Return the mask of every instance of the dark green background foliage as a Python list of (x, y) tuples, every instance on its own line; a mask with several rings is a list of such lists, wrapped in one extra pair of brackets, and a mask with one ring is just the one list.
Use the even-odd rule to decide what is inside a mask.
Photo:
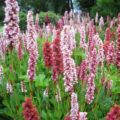
[(60, 17), (60, 16), (50, 11), (46, 12), (40, 12), (39, 15), (39, 21), (41, 26), (45, 21), (45, 18), (47, 14), (51, 23), (52, 22), (54, 25)]
[[(90, 12), (91, 16), (94, 17), (97, 11), (98, 13), (99, 11), (99, 15), (104, 17), (108, 15), (112, 17), (115, 16), (117, 16), (118, 12), (120, 12), (120, 0), (74, 0), (74, 2), (71, 0), (45, 0), (47, 1), (41, 0), (18, 0), (20, 8), (21, 13), (20, 14), (20, 26), (22, 30), (24, 30), (26, 26), (25, 27), (26, 19), (26, 15), (27, 11), (31, 9), (32, 10), (34, 11), (34, 14), (39, 13), (41, 18), (40, 21), (40, 25), (44, 20), (44, 15), (45, 17), (46, 13), (40, 13), (41, 12), (45, 12), (52, 11), (49, 14), (53, 23), (55, 23), (58, 18), (58, 15), (55, 15), (58, 14), (63, 15), (65, 10), (71, 11), (69, 10), (75, 8), (74, 5), (83, 11)], [(3, 25), (4, 15), (4, 0), (0, 0), (0, 25)], [(54, 14), (55, 12), (56, 14)], [(52, 12), (54, 13), (51, 13)]]
[(96, 11), (98, 11), (100, 15), (104, 16), (108, 15), (112, 17), (114, 16), (118, 16), (117, 15), (120, 11), (120, 0), (96, 0), (96, 4), (91, 8), (91, 14), (94, 15), (95, 15)]
[(50, 10), (50, 11), (54, 11), (56, 13), (60, 13), (60, 14), (64, 13), (65, 10), (70, 10), (70, 8), (72, 5), (72, 0), (44, 0), (46, 1), (42, 0), (17, 0), (19, 1), (19, 5), (20, 5), (22, 10), (27, 11), (30, 9), (31, 9), (36, 13), (38, 13), (42, 11), (46, 12)]
[[(46, 14), (48, 14), (50, 21), (55, 24), (56, 22), (59, 18), (59, 15), (60, 15), (64, 14), (65, 9), (66, 10), (70, 11), (70, 10), (73, 6), (72, 0), (44, 0), (46, 1), (42, 0), (18, 0), (18, 1), (20, 8), (20, 26), (22, 30), (25, 30), (26, 26), (26, 15), (28, 10), (32, 10), (34, 12), (34, 16), (37, 12), (39, 14), (40, 20), (40, 24), (41, 26), (43, 22), (44, 22)], [(4, 20), (4, 7), (5, 5), (4, 0), (0, 0), (0, 26), (3, 26)], [(56, 14), (60, 14), (58, 15)]]
[[(60, 15), (58, 15), (51, 11), (47, 11), (49, 12), (40, 12), (39, 15), (39, 24), (42, 26), (45, 21), (45, 18), (47, 14), (51, 23), (55, 24), (60, 17)], [(23, 12), (20, 12), (20, 26), (21, 30), (25, 30), (26, 29), (27, 21), (26, 22), (27, 18), (27, 13)], [(34, 17), (35, 19), (35, 14)]]

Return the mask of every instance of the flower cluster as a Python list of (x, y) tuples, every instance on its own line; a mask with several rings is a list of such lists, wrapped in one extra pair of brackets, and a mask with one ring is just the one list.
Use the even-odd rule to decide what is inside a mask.
[(5, 18), (4, 23), (5, 21), (4, 30), (4, 36), (6, 40), (8, 45), (14, 46), (16, 43), (18, 39), (20, 29), (19, 31), (19, 8), (18, 4), (16, 0), (5, 0), (6, 5), (5, 10)]
[(107, 114), (106, 119), (107, 120), (119, 120), (120, 118), (120, 106), (119, 105), (115, 105), (109, 110), (111, 111)]
[(103, 67), (104, 63), (105, 56), (104, 53), (103, 44), (101, 44), (101, 45), (98, 52), (97, 57), (97, 64), (101, 64), (102, 66), (100, 67)]
[(94, 98), (95, 85), (94, 80), (95, 76), (92, 72), (88, 77), (87, 84), (87, 91), (85, 97), (88, 104), (91, 104)]
[(70, 54), (68, 55), (71, 55), (73, 50), (76, 48), (76, 44), (75, 35), (75, 28), (74, 30), (73, 26), (65, 25), (63, 28), (62, 32), (61, 33), (61, 47), (64, 46), (65, 46), (65, 47), (69, 52)]
[(34, 80), (35, 74), (35, 70), (36, 64), (38, 57), (38, 48), (36, 40), (35, 42), (36, 36), (34, 35), (36, 35), (35, 31), (34, 27), (35, 28), (34, 26), (33, 15), (32, 11), (29, 11), (27, 17), (27, 41), (28, 45), (27, 43), (28, 46), (27, 47), (29, 54), (28, 68), (28, 72), (27, 70), (29, 80), (32, 80), (30, 81)]
[(97, 64), (102, 63), (103, 64), (105, 58), (103, 46), (103, 43), (99, 36), (98, 32), (95, 36), (94, 34), (93, 40), (94, 39), (97, 49), (98, 47), (97, 58)]
[(64, 76), (63, 80), (64, 78), (65, 91), (68, 92), (69, 90), (69, 92), (73, 90), (73, 86), (76, 82), (77, 84), (77, 74), (75, 66), (75, 63), (73, 59), (66, 55), (65, 57), (64, 55), (63, 61), (64, 69), (63, 67), (64, 71)]
[(107, 29), (106, 27), (105, 37), (105, 41), (110, 41), (111, 39), (111, 32), (109, 26)]
[(108, 47), (110, 43), (110, 41), (105, 41), (103, 45), (104, 52), (105, 56), (106, 56), (108, 49)]
[(80, 47), (85, 49), (86, 47), (86, 39), (85, 26), (82, 26), (80, 29)]
[(89, 54), (89, 60), (88, 58), (87, 62), (89, 66), (88, 65), (90, 73), (96, 74), (97, 66), (97, 52), (95, 47)]
[(62, 29), (62, 28), (64, 24), (63, 19), (62, 18), (58, 20), (57, 23), (56, 28), (58, 29)]
[(52, 67), (53, 75), (53, 80), (56, 81), (59, 74), (63, 72), (63, 60), (62, 53), (60, 47), (60, 41), (59, 30), (58, 32), (55, 39), (54, 40), (52, 44), (52, 61), (53, 69)]
[(91, 104), (94, 98), (95, 85), (94, 81), (97, 69), (97, 52), (95, 47), (92, 51), (91, 50), (87, 59), (88, 68), (90, 73), (89, 73), (87, 81), (87, 91), (85, 97), (88, 104)]
[(26, 98), (24, 103), (22, 104), (23, 108), (23, 112), (24, 118), (26, 120), (40, 120), (36, 107), (33, 105), (32, 100), (31, 98)]
[(70, 120), (87, 120), (87, 116), (86, 118), (87, 114), (86, 112), (79, 112), (79, 106), (77, 98), (77, 94), (73, 92), (72, 91), (71, 98), (71, 106), (70, 115), (66, 117), (68, 118), (64, 119), (67, 120), (67, 119)]
[(118, 35), (117, 46), (116, 59), (116, 63), (119, 68), (120, 68), (120, 25), (118, 28)]
[(106, 60), (108, 64), (114, 63), (115, 59), (115, 55), (114, 42), (111, 42), (108, 47), (108, 49), (106, 55)]
[(77, 69), (77, 74), (79, 79), (84, 81), (84, 80), (88, 79), (85, 77), (87, 76), (86, 72), (87, 68), (87, 64), (86, 60), (83, 60), (80, 65)]
[(36, 33), (35, 28), (33, 17), (33, 12), (32, 11), (28, 11), (27, 18), (27, 34), (26, 32), (27, 36), (26, 35), (27, 43), (27, 49), (29, 52), (32, 51), (34, 42), (35, 41), (37, 37)]
[(78, 119), (79, 120), (87, 120), (87, 116), (86, 118), (87, 115), (87, 112), (79, 112)]
[(106, 30), (105, 35), (104, 46), (104, 50), (105, 56), (107, 54), (109, 43), (110, 45), (111, 36), (111, 32), (109, 26)]
[(37, 52), (34, 50), (34, 51), (30, 53), (28, 64), (28, 71), (27, 72), (29, 80), (32, 80), (30, 81), (34, 80), (36, 67), (36, 64), (38, 56)]
[(44, 62), (46, 67), (49, 68), (52, 66), (52, 52), (51, 43), (47, 41), (46, 41), (43, 46), (43, 52)]
[(77, 94), (73, 92), (71, 95), (71, 109), (70, 114), (71, 120), (78, 120), (78, 118), (79, 106), (77, 98)]
[(69, 37), (68, 41), (69, 39), (68, 43), (68, 46), (71, 51), (75, 49), (76, 47), (75, 32), (76, 34), (74, 27), (72, 26), (68, 26), (68, 28), (66, 32), (68, 33), (68, 39)]
[(64, 26), (64, 27), (61, 33), (61, 41), (60, 43), (61, 47), (60, 45), (61, 49), (63, 58), (63, 65), (64, 75), (64, 79), (65, 91), (69, 92), (73, 90), (73, 86), (77, 81), (77, 74), (74, 60), (71, 58), (72, 53), (72, 49), (73, 50), (75, 45), (73, 44), (76, 42), (71, 41), (70, 43), (69, 39), (70, 41), (69, 37), (70, 39), (69, 33), (70, 35), (69, 30), (70, 27), (68, 26)]
[(26, 34), (22, 34), (22, 38), (24, 49), (27, 50), (27, 38)]
[(88, 39), (89, 51), (91, 51), (94, 47), (94, 43), (93, 39), (94, 41), (93, 36), (94, 34), (92, 21), (90, 21), (89, 25), (88, 29), (89, 27), (88, 32)]

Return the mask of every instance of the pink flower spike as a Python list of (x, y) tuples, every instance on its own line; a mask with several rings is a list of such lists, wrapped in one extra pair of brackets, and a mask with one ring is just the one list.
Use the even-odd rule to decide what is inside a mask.
[(10, 45), (15, 46), (18, 39), (20, 30), (19, 27), (19, 9), (18, 2), (15, 0), (5, 0), (6, 7), (5, 8), (5, 17), (4, 24), (5, 22), (4, 27), (4, 36), (7, 41), (8, 45)]

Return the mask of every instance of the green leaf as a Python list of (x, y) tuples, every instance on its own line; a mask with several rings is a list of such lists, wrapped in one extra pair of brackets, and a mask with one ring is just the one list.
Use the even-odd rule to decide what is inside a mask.
[(39, 76), (36, 76), (35, 81), (35, 86), (38, 87), (44, 87), (48, 86), (49, 82), (49, 79), (46, 79), (44, 74), (40, 74)]
[(113, 89), (112, 87), (112, 92), (113, 94), (117, 94), (120, 93), (120, 87), (114, 87)]

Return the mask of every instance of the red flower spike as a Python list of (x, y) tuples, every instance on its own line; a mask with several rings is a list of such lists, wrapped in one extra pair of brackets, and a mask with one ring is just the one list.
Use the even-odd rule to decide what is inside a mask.
[(115, 105), (109, 110), (111, 111), (107, 114), (106, 119), (107, 120), (120, 120), (120, 106), (119, 105)]
[(37, 111), (36, 107), (33, 105), (32, 100), (31, 98), (26, 98), (24, 103), (22, 104), (23, 108), (23, 115), (25, 120), (40, 120), (40, 118)]
[(52, 44), (52, 58), (53, 72), (53, 80), (55, 80), (56, 81), (59, 74), (63, 72), (63, 59), (60, 47), (60, 42), (59, 33), (60, 35), (59, 31), (58, 31), (55, 39)]
[(44, 62), (46, 67), (49, 68), (52, 66), (52, 54), (51, 43), (47, 41), (46, 41), (43, 46), (43, 52)]

